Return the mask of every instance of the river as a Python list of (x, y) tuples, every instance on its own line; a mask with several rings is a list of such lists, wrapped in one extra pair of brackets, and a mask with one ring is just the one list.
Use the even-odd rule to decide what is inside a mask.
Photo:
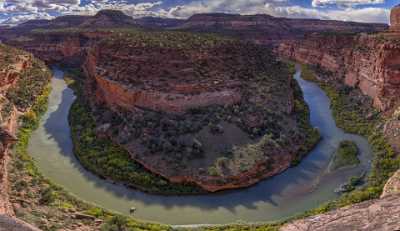
[[(300, 85), (306, 102), (310, 108), (312, 125), (319, 128), (322, 138), (320, 142), (298, 166), (291, 168), (279, 175), (263, 181), (252, 187), (245, 189), (207, 195), (189, 196), (167, 196), (151, 195), (110, 183), (97, 177), (84, 169), (73, 154), (68, 121), (68, 114), (75, 97), (64, 81), (62, 70), (53, 68), (54, 76), (52, 80), (52, 92), (49, 99), (49, 109), (42, 119), (39, 128), (33, 133), (29, 144), (28, 151), (33, 157), (43, 175), (81, 199), (96, 204), (101, 207), (128, 215), (131, 207), (137, 207), (134, 217), (142, 220), (175, 225), (202, 224), (224, 224), (238, 221), (257, 222), (265, 222), (283, 219), (315, 207), (339, 196), (333, 191), (352, 176), (359, 175), (370, 168), (370, 162), (372, 155), (371, 148), (366, 139), (360, 136), (345, 133), (335, 125), (330, 106), (330, 101), (322, 89), (316, 84), (302, 79), (300, 68), (294, 76)], [(352, 167), (333, 172), (328, 172), (327, 168), (334, 152), (342, 140), (351, 140), (357, 143), (360, 153), (361, 164), (356, 167)]]

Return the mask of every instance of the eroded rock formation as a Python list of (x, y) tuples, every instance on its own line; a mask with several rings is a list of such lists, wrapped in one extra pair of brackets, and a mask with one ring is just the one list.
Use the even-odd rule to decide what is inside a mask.
[(400, 5), (399, 5), (395, 7), (391, 10), (390, 19), (390, 30), (393, 32), (400, 32)]

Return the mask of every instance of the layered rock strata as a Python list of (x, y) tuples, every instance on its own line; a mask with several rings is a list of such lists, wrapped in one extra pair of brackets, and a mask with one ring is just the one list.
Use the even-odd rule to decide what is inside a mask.
[(374, 106), (383, 111), (387, 111), (395, 108), (398, 104), (400, 93), (400, 45), (399, 40), (400, 36), (388, 33), (381, 33), (372, 35), (362, 34), (314, 34), (310, 35), (304, 40), (293, 41), (282, 43), (278, 49), (278, 53), (285, 57), (304, 63), (316, 66), (322, 69), (330, 72), (339, 80), (350, 86), (360, 88), (363, 93), (371, 97), (374, 101)]
[(393, 32), (400, 32), (400, 5), (399, 5), (395, 7), (391, 10), (390, 19), (390, 30)]

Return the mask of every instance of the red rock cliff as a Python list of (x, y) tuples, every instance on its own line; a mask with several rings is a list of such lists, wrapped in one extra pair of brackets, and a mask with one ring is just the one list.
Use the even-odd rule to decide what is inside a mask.
[(292, 41), (283, 43), (279, 46), (278, 51), (282, 56), (304, 63), (318, 66), (333, 73), (338, 80), (343, 81), (348, 85), (360, 88), (363, 93), (373, 98), (375, 107), (383, 111), (387, 111), (398, 105), (400, 93), (400, 45), (397, 40), (400, 38), (397, 34), (389, 33), (381, 33), (372, 35), (360, 34), (355, 35), (343, 34), (328, 35), (316, 34), (310, 35), (304, 40)]
[[(29, 109), (35, 101), (36, 96), (42, 92), (49, 80), (49, 74), (42, 63), (36, 60), (31, 54), (0, 44), (0, 214), (12, 216), (14, 212), (8, 199), (8, 175), (7, 168), (10, 157), (9, 156), (10, 147), (17, 141), (16, 134), (18, 117)], [(30, 90), (30, 94), (26, 94), (26, 89)]]
[(8, 55), (13, 55), (4, 50), (0, 50), (0, 57), (8, 56), (9, 62), (5, 60), (2, 61), (2, 70), (0, 70), (0, 108), (1, 112), (0, 117), (0, 189), (0, 214), (12, 215), (13, 211), (11, 205), (9, 204), (7, 192), (8, 188), (8, 184), (7, 180), (8, 176), (6, 167), (9, 160), (8, 153), (11, 146), (16, 140), (15, 136), (17, 124), (17, 116), (18, 112), (15, 106), (9, 103), (6, 97), (7, 90), (15, 85), (19, 78), (22, 71), (32, 65), (32, 56), (27, 56), (23, 55), (17, 56), (14, 60)]
[(390, 30), (396, 32), (400, 32), (400, 4), (392, 9), (390, 17), (390, 21), (391, 25), (390, 26)]

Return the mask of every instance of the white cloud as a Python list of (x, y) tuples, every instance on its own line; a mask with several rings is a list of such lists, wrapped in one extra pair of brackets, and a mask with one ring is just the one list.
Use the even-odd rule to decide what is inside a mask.
[(128, 3), (124, 1), (117, 2), (109, 0), (93, 0), (87, 4), (81, 5), (81, 0), (4, 0), (0, 0), (0, 13), (6, 13), (12, 15), (2, 23), (13, 24), (23, 22), (32, 19), (40, 19), (38, 18), (47, 19), (52, 17), (49, 15), (66, 15), (71, 14), (92, 15), (103, 9), (110, 9), (121, 10), (127, 14), (134, 17), (151, 16), (157, 16), (161, 13), (151, 10), (156, 6), (162, 5), (162, 1), (157, 1), (133, 4)]
[(22, 22), (29, 21), (27, 20), (42, 19), (51, 19), (55, 17), (49, 15), (46, 13), (39, 13), (37, 14), (17, 15), (12, 17), (11, 17), (3, 21), (2, 23), (10, 25), (16, 24)]
[[(220, 12), (227, 13), (256, 14), (267, 14), (278, 17), (301, 18), (313, 18), (350, 21), (367, 22), (376, 22), (387, 23), (389, 18), (389, 10), (382, 8), (372, 8), (374, 7), (365, 8), (325, 9), (307, 8), (300, 6), (293, 5), (288, 5), (286, 1), (282, 1), (242, 0), (237, 0), (232, 5), (232, 1), (226, 0), (205, 0), (201, 1), (195, 1), (189, 4), (174, 7), (168, 11), (167, 15), (171, 17), (178, 17), (183, 18), (188, 17), (196, 13)], [(367, 0), (345, 0), (348, 1), (369, 1)], [(332, 0), (318, 0), (321, 1), (334, 1)]]
[[(357, 5), (381, 3), (385, 0), (312, 0), (314, 8), (310, 8), (294, 5), (287, 0), (192, 0), (185, 4), (164, 8), (162, 1), (152, 0), (146, 2), (133, 4), (125, 0), (121, 1), (109, 0), (92, 0), (87, 4), (81, 4), (81, 0), (0, 0), (0, 15), (3, 11), (3, 18), (8, 17), (5, 21), (13, 23), (21, 22), (31, 18), (49, 18), (55, 15), (77, 14), (88, 15), (94, 15), (98, 10), (105, 9), (115, 9), (120, 10), (133, 17), (152, 16), (182, 18), (186, 18), (198, 13), (204, 13), (217, 12), (241, 14), (268, 14), (281, 17), (330, 19), (351, 21), (370, 22), (383, 22), (387, 24), (390, 10), (378, 7), (356, 8), (351, 7)], [(344, 8), (330, 7), (323, 7), (328, 5), (349, 6)]]
[(348, 7), (358, 5), (378, 4), (381, 4), (385, 2), (385, 0), (313, 0), (312, 2), (312, 6), (317, 7), (329, 5), (346, 6)]

